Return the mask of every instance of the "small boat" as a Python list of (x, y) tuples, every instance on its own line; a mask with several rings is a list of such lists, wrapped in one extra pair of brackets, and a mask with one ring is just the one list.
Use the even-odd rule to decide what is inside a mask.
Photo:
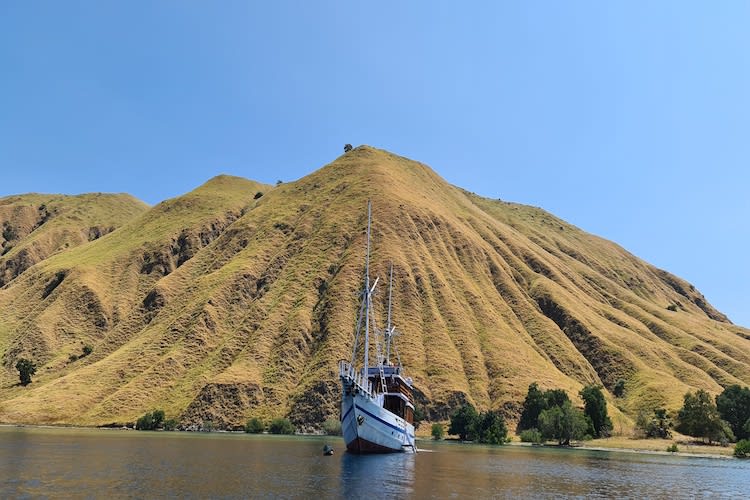
[[(351, 360), (339, 361), (339, 374), (342, 384), (341, 423), (344, 438), (348, 452), (362, 454), (369, 453), (416, 452), (412, 379), (404, 376), (403, 369), (393, 341), (396, 331), (391, 324), (392, 267), (391, 265), (388, 307), (388, 321), (385, 329), (379, 329), (376, 325), (372, 311), (372, 297), (378, 282), (378, 278), (371, 286), (369, 274), (371, 205), (368, 201), (367, 247), (364, 283)], [(375, 357), (370, 359), (370, 334), (374, 337)]]

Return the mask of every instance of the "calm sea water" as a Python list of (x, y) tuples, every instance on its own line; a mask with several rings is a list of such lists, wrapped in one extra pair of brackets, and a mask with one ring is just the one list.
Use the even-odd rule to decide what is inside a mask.
[[(0, 427), (0, 498), (122, 498), (206, 497), (275, 498), (495, 498), (499, 497), (716, 498), (747, 498), (750, 494), (750, 461), (513, 446), (498, 447), (420, 442), (420, 446), (429, 450), (415, 454), (360, 456), (346, 454), (341, 438), (262, 436), (240, 434), (158, 433), (111, 430), (60, 429)], [(335, 447), (334, 456), (322, 456), (322, 448), (327, 442)]]

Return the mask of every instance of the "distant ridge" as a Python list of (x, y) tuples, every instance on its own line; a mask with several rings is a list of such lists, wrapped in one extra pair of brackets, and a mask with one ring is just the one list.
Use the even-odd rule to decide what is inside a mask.
[[(700, 387), (716, 394), (731, 383), (750, 385), (750, 330), (733, 325), (688, 282), (641, 260), (611, 242), (586, 233), (540, 209), (481, 197), (450, 185), (426, 165), (368, 146), (357, 147), (304, 178), (274, 187), (221, 175), (186, 195), (128, 212), (96, 202), (98, 211), (124, 217), (106, 236), (48, 253), (9, 280), (0, 291), (0, 422), (99, 425), (129, 422), (158, 407), (188, 429), (210, 420), (218, 428), (240, 428), (249, 417), (288, 417), (302, 429), (318, 429), (327, 418), (338, 418), (339, 387), (335, 363), (350, 354), (364, 248), (366, 200), (373, 199), (373, 274), (385, 276), (388, 262), (394, 262), (394, 317), (400, 329), (399, 352), (418, 390), (418, 399), (431, 420), (446, 419), (451, 409), (468, 400), (481, 409), (494, 408), (515, 419), (529, 383), (564, 388), (575, 398), (583, 384), (598, 383), (606, 387), (616, 425), (628, 427), (639, 410), (657, 405), (677, 408), (685, 391)], [(19, 387), (13, 365), (19, 356), (33, 357), (40, 367), (31, 386)], [(617, 399), (611, 392), (618, 381), (625, 380), (625, 395)], [(94, 348), (91, 355), (73, 360), (85, 344)], [(0, 199), (0, 225), (10, 219)], [(385, 293), (375, 298), (384, 315)], [(21, 246), (36, 230), (14, 241)]]

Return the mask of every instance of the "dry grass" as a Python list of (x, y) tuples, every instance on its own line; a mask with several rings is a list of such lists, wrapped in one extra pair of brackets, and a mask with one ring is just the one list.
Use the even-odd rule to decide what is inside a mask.
[[(583, 384), (600, 383), (610, 390), (620, 377), (626, 381), (625, 398), (608, 397), (616, 425), (628, 429), (636, 412), (659, 404), (675, 410), (686, 390), (699, 387), (717, 393), (725, 383), (750, 384), (750, 331), (724, 322), (689, 285), (648, 265), (614, 244), (585, 233), (537, 208), (484, 199), (449, 185), (426, 166), (373, 148), (362, 146), (300, 180), (273, 188), (237, 178), (219, 177), (187, 195), (161, 203), (98, 240), (48, 258), (0, 291), (0, 339), (6, 369), (0, 377), (0, 420), (9, 422), (97, 424), (130, 421), (157, 406), (188, 423), (213, 418), (228, 426), (239, 425), (250, 416), (290, 416), (296, 423), (319, 424), (338, 411), (337, 360), (349, 357), (363, 265), (366, 201), (374, 200), (372, 273), (384, 277), (390, 261), (395, 266), (394, 318), (402, 334), (398, 340), (400, 354), (434, 419), (446, 419), (451, 406), (464, 398), (482, 409), (497, 408), (513, 418), (531, 382), (565, 389), (575, 398)], [(26, 388), (13, 386), (12, 360), (22, 353), (32, 355), (42, 366), (32, 385)], [(70, 364), (67, 359), (85, 343), (94, 345), (93, 355)], [(44, 288), (60, 270), (67, 273), (61, 284), (43, 300)], [(384, 317), (386, 294), (383, 287), (375, 302)], [(676, 313), (665, 309), (679, 302)]]
[(667, 448), (672, 445), (676, 445), (678, 449), (678, 453), (685, 454), (733, 456), (734, 446), (707, 445), (696, 442), (684, 436), (678, 436), (673, 439), (639, 439), (617, 436), (614, 437), (591, 440), (583, 443), (583, 447), (590, 448), (600, 448), (655, 452), (667, 452)]

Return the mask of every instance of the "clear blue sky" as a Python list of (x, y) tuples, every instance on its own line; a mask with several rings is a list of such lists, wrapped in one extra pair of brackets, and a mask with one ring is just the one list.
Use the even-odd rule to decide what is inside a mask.
[(300, 178), (340, 155), (344, 143), (374, 145), (427, 163), (450, 182), (488, 197), (540, 206), (586, 230), (615, 241), (637, 255), (694, 283), (714, 305), (736, 322), (750, 327), (750, 221), (750, 1), (514, 1), (459, 2), (345, 1), (68, 1), (2, 0), (0, 8), (0, 196), (26, 192), (128, 192), (152, 204), (190, 190), (218, 173), (229, 173), (269, 183)]

